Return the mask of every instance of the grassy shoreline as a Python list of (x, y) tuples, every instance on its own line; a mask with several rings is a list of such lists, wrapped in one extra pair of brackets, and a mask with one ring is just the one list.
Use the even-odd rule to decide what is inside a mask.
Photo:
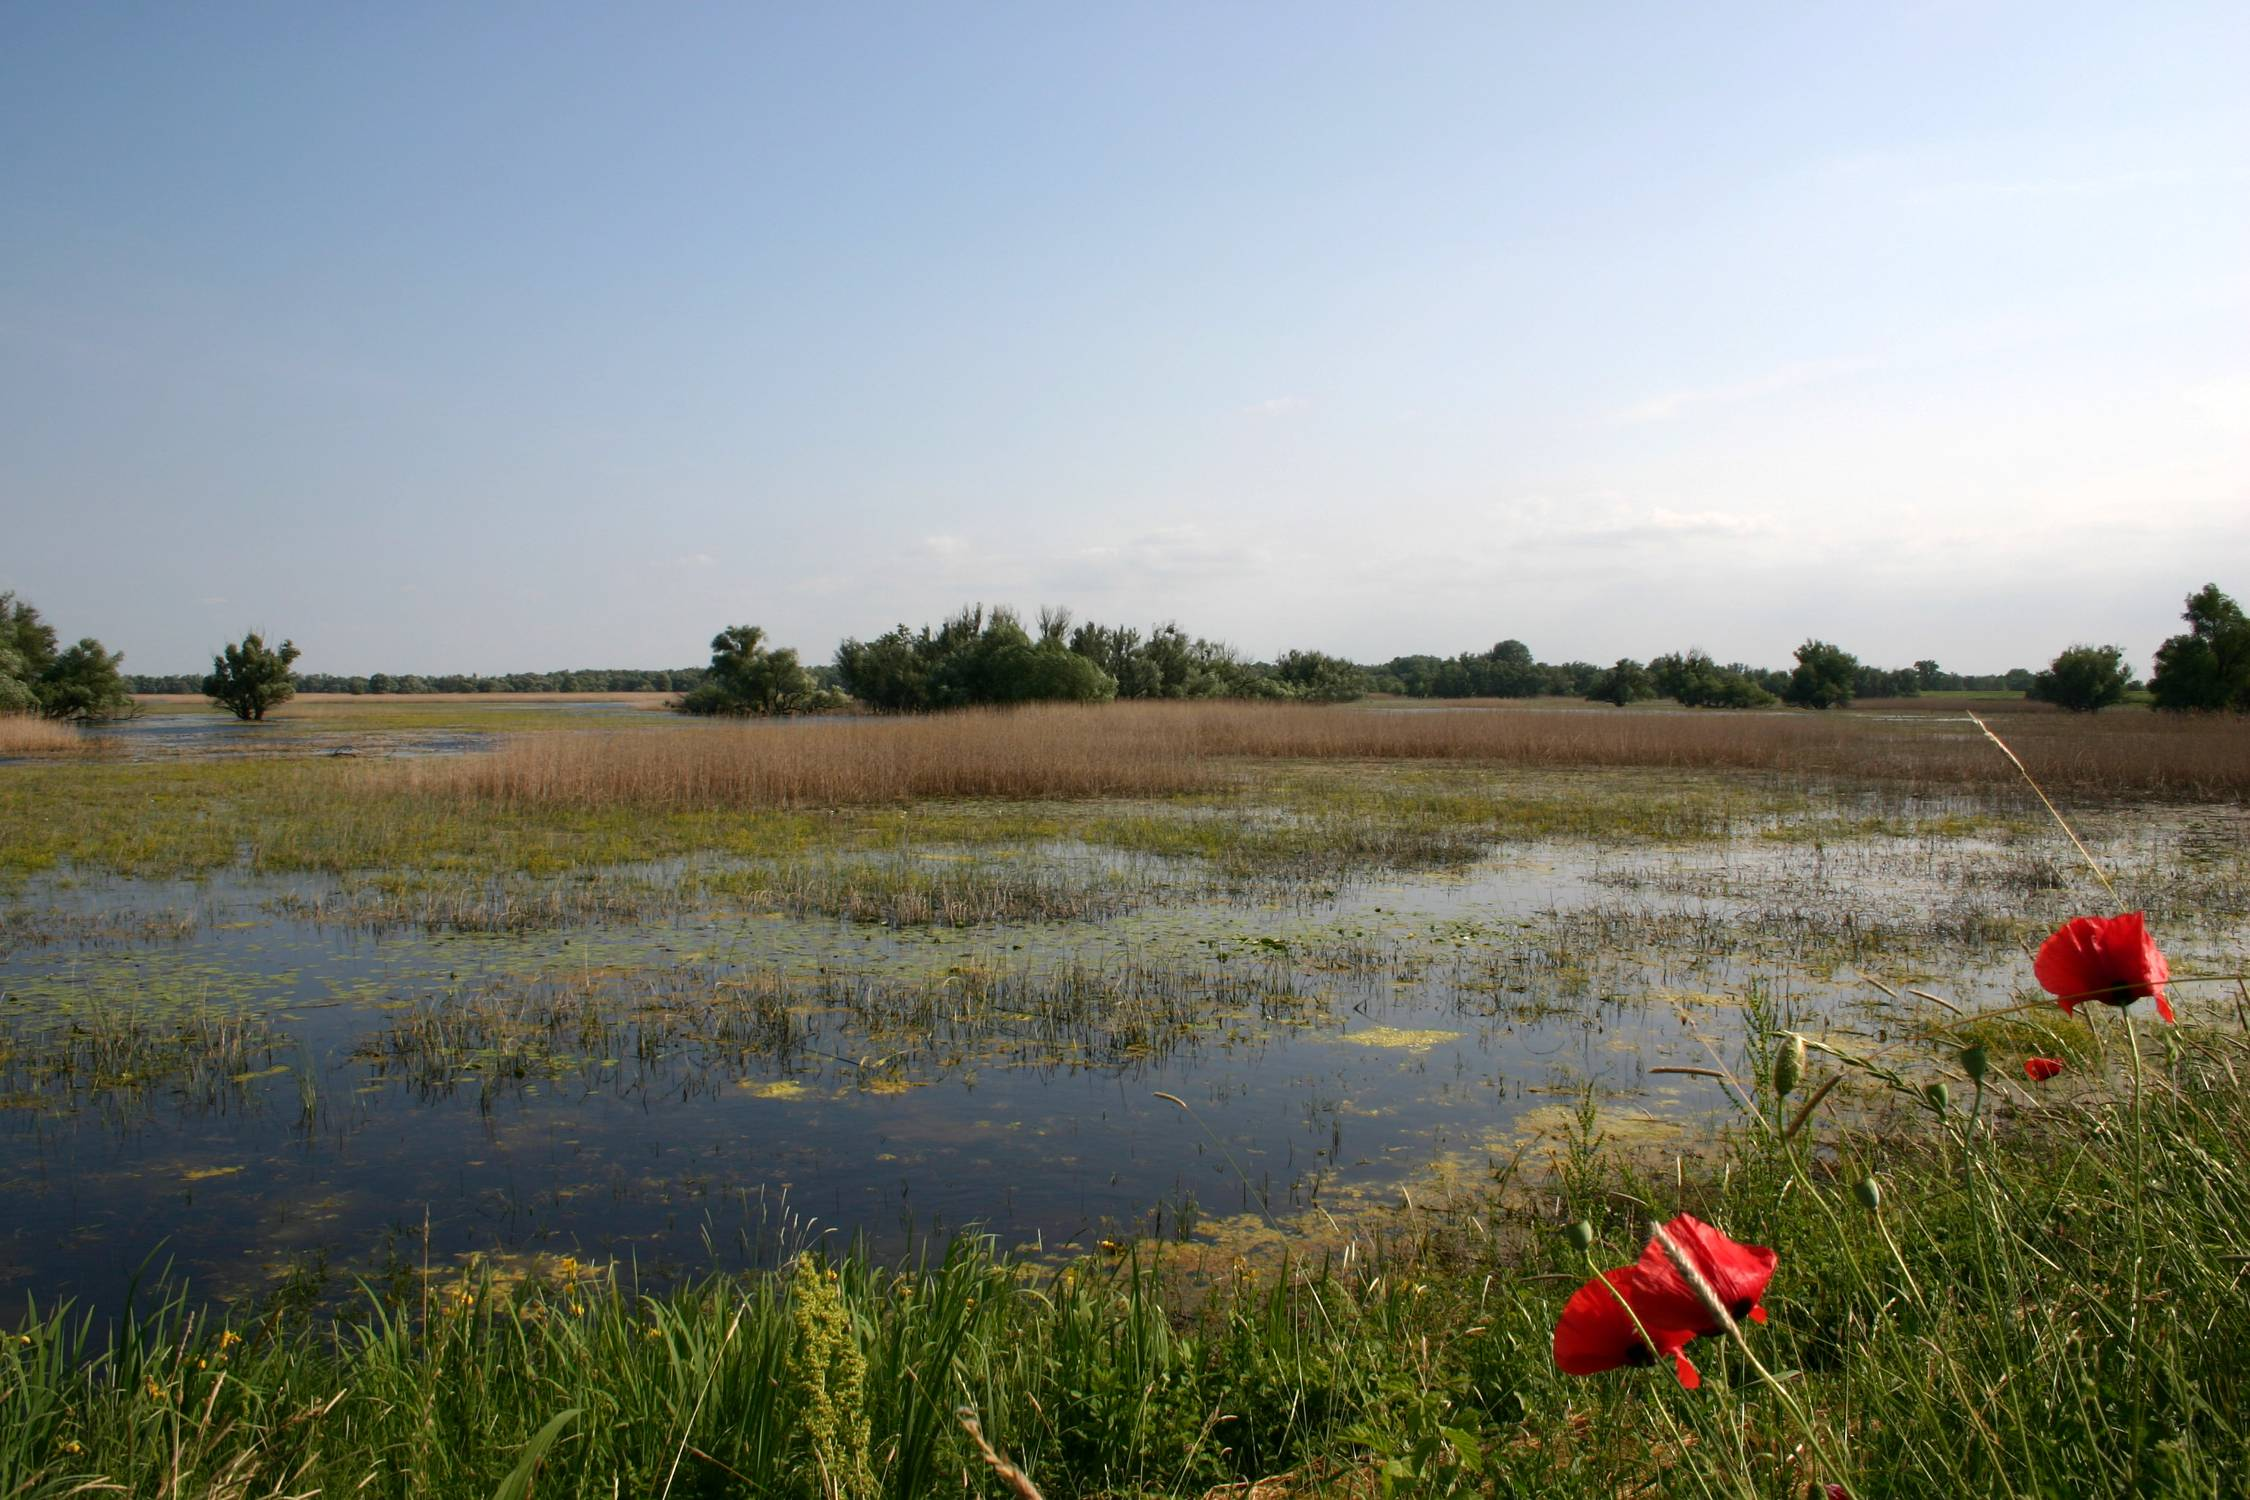
[[(1222, 1486), (1294, 1472), (1284, 1495), (1781, 1493), (1837, 1482), (1850, 1494), (2217, 1494), (2250, 1479), (2250, 1313), (2236, 1287), (2250, 1257), (2235, 1177), (2250, 1141), (2250, 1114), (2236, 1085), (2250, 1050), (2235, 1027), (2194, 1023), (2146, 1040), (2148, 1073), (2136, 1097), (2117, 1019), (2104, 1014), (2085, 1039), (2110, 1057), (2062, 1084), (1971, 1092), (1946, 1052), (1896, 1080), (1895, 1113), (1879, 1133), (1816, 1123), (1793, 1140), (1772, 1127), (1794, 1103), (1754, 1088), (1760, 1111), (1690, 1166), (1603, 1148), (1596, 1111), (1529, 1186), (1399, 1213), (1389, 1235), (1273, 1270), (1221, 1264), (1184, 1301), (1176, 1265), (1096, 1256), (1060, 1270), (1020, 1265), (970, 1239), (936, 1260), (899, 1268), (809, 1251), (804, 1267), (638, 1296), (622, 1273), (559, 1263), (524, 1281), (449, 1277), (369, 1289), (361, 1311), (321, 1326), (275, 1311), (228, 1327), (173, 1298), (105, 1339), (57, 1309), (0, 1352), (12, 1416), (0, 1445), (0, 1494), (59, 1495), (93, 1483), (145, 1494), (495, 1495), (535, 1452), (536, 1494), (825, 1495), (999, 1494), (951, 1414), (962, 1405), (1051, 1498), (1226, 1494)], [(1596, 1224), (1598, 1259), (1630, 1260), (1648, 1220), (1685, 1208), (1781, 1255), (1756, 1347), (1816, 1423), (1829, 1467), (1814, 1460), (1781, 1402), (1715, 1341), (1693, 1346), (1706, 1386), (1686, 1392), (1659, 1366), (1576, 1380), (1556, 1373), (1545, 1348), (1558, 1308), (1586, 1269), (1553, 1228), (1580, 1215)], [(2004, 1020), (1974, 1026), (2002, 1069), (2053, 1029)], [(1957, 1095), (1941, 1109), (1914, 1090), (1949, 1074)], [(1881, 1185), (1879, 1212), (1854, 1197), (1863, 1176)]]

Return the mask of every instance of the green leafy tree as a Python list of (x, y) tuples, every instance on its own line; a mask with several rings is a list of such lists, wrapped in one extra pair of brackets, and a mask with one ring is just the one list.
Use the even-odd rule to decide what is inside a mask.
[(1657, 690), (1652, 674), (1636, 660), (1623, 658), (1601, 673), (1585, 696), (1590, 701), (1606, 702), (1622, 708), (1630, 703), (1656, 698)]
[(1883, 669), (1861, 664), (1855, 670), (1853, 678), (1853, 697), (1865, 699), (1884, 698), (1911, 698), (1920, 696), (1922, 686), (1919, 673), (1913, 668)]
[(1012, 609), (970, 605), (933, 628), (912, 632), (903, 624), (870, 642), (847, 640), (837, 651), (837, 681), (858, 700), (885, 711), (912, 711), (1040, 701), (1102, 702), (1118, 695), (1118, 680), (1104, 668), (1104, 660), (1128, 659), (1139, 644), (1133, 631), (1106, 632), (1092, 626), (1073, 631), (1067, 610), (1042, 610), (1035, 640)]
[(2130, 685), (2130, 677), (2124, 665), (2124, 649), (2118, 646), (2073, 645), (2058, 654), (2046, 671), (2037, 674), (2027, 696), (2073, 712), (2092, 713), (2121, 701)]
[(200, 691), (243, 721), (262, 721), (269, 709), (290, 699), (297, 693), (291, 665), (302, 653), (287, 639), (278, 650), (267, 647), (260, 633), (249, 632), (239, 645), (229, 644), (213, 660), (213, 671), (202, 679)]
[(56, 631), (43, 621), (37, 609), (11, 592), (0, 592), (0, 711), (35, 711), (49, 718), (76, 719), (118, 716), (132, 711), (131, 692), (118, 668), (123, 655), (109, 653), (91, 637), (60, 650)]
[(2189, 632), (2168, 638), (2158, 649), (2149, 685), (2156, 707), (2170, 711), (2217, 710), (2250, 711), (2250, 616), (2215, 584), (2208, 584), (2187, 598), (2182, 617), (2190, 626)]
[(866, 643), (849, 638), (840, 645), (835, 663), (838, 681), (845, 691), (869, 707), (888, 712), (922, 711), (931, 707), (928, 678), (934, 658), (928, 649), (929, 633), (925, 628), (918, 639), (904, 623)]
[(108, 653), (96, 639), (85, 638), (59, 653), (41, 675), (34, 689), (41, 711), (47, 718), (80, 720), (124, 716), (133, 711), (133, 699), (121, 673), (122, 653)]
[(1783, 698), (1792, 705), (1820, 709), (1847, 706), (1853, 699), (1859, 664), (1855, 656), (1832, 644), (1810, 638), (1795, 651), (1796, 663)]
[(44, 672), (52, 665), (57, 653), (56, 632), (42, 621), (38, 610), (9, 591), (0, 593), (0, 712), (37, 712), (41, 707), (36, 685)]
[(1775, 696), (1740, 666), (1721, 666), (1699, 648), (1690, 648), (1687, 652), (1666, 654), (1653, 659), (1647, 668), (1656, 693), (1689, 707), (1752, 708), (1769, 707), (1776, 701)]
[(1309, 702), (1340, 702), (1356, 700), (1366, 692), (1366, 675), (1352, 662), (1317, 651), (1290, 650), (1275, 663), (1274, 675), (1288, 690), (1290, 696)]
[(32, 686), (35, 675), (11, 641), (0, 639), (0, 714), (35, 712), (38, 705)]
[(711, 665), (702, 682), (680, 700), (677, 706), (687, 713), (771, 716), (800, 713), (828, 705), (828, 700), (792, 648), (768, 649), (762, 627), (738, 624), (721, 631), (711, 641)]

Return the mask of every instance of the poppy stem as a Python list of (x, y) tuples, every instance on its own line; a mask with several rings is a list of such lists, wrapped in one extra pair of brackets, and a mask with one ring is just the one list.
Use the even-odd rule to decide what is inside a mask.
[(1919, 1286), (1905, 1260), (1901, 1248), (1888, 1228), (1879, 1206), (1871, 1211), (1877, 1225), (1879, 1233), (1890, 1251), (1917, 1309), (1926, 1315), (1928, 1306)]
[(2134, 1439), (2131, 1449), (2134, 1471), (2129, 1474), (2129, 1482), (2137, 1487), (2137, 1471), (2145, 1427), (2147, 1376), (2141, 1357), (2143, 1321), (2142, 1283), (2147, 1255), (2145, 1211), (2147, 1179), (2145, 1164), (2145, 1105), (2142, 1055), (2133, 1016), (2128, 1008), (2122, 1014), (2127, 1033), (2132, 1070), (2131, 1129), (2133, 1147), (2134, 1257), (2130, 1278), (2131, 1296), (2129, 1312), (2128, 1344), (2134, 1394)]
[(1843, 1472), (1805, 1408), (1760, 1360), (1724, 1301), (1720, 1299), (1699, 1267), (1661, 1223), (1651, 1223), (1652, 1236), (1685, 1283), (1724, 1334), (1735, 1344), (1759, 1379), (1769, 1387), (1793, 1417), (1814, 1454), (1831, 1474)]

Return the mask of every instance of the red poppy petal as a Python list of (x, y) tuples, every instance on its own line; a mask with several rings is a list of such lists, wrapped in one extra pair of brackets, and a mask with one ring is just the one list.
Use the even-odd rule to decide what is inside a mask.
[[(1690, 1214), (1680, 1214), (1664, 1227), (1729, 1310), (1745, 1315), (1760, 1302), (1777, 1266), (1777, 1254), (1768, 1247), (1741, 1244)], [(1635, 1268), (1646, 1291), (1646, 1301), (1636, 1301), (1636, 1308), (1653, 1308), (1656, 1321), (1667, 1325), (1680, 1323), (1708, 1336), (1721, 1331), (1700, 1299), (1680, 1275), (1661, 1246), (1652, 1239)]]
[(2168, 960), (2148, 933), (2143, 912), (2131, 912), (2112, 917), (2077, 917), (2064, 924), (2043, 943), (2034, 960), (2034, 974), (2043, 988), (2057, 997), (2065, 1012), (2074, 1012), (2076, 1004), (2090, 998), (2122, 1006), (2139, 997), (2156, 998), (2160, 1014), (2170, 1007), (2162, 990), (2169, 977)]
[(1675, 1367), (1675, 1375), (1682, 1388), (1690, 1390), (1698, 1389), (1702, 1383), (1699, 1372), (1682, 1350), (1674, 1351)]
[(2154, 996), (2156, 1009), (2162, 1020), (2168, 1024), (2176, 1024), (2173, 1009), (2168, 1000), (2162, 992), (2158, 991)]
[[(1567, 1374), (1590, 1375), (1632, 1364), (1650, 1362), (1651, 1356), (1674, 1355), (1696, 1336), (1694, 1330), (1663, 1326), (1656, 1321), (1635, 1267), (1619, 1267), (1585, 1283), (1570, 1297), (1557, 1323), (1553, 1344), (1557, 1367)], [(1620, 1297), (1633, 1304), (1629, 1312)]]
[(1761, 1324), (1768, 1322), (1768, 1315), (1762, 1304), (1753, 1305), (1748, 1315), (1751, 1321)]
[(2101, 988), (2102, 982), (2092, 959), (2092, 932), (2089, 925), (2094, 919), (2077, 918), (2058, 929), (2043, 942), (2034, 958), (2034, 975), (2041, 987), (2061, 999), (2065, 1011), (2073, 1009), (2077, 999)]
[(2064, 1063), (2056, 1059), (2038, 1056), (2026, 1058), (2024, 1065), (2024, 1072), (2031, 1081), (2042, 1082), (2052, 1079), (2065, 1071)]
[[(1567, 1374), (1588, 1375), (1625, 1366), (1640, 1340), (1625, 1309), (1598, 1278), (1588, 1280), (1569, 1298), (1555, 1328), (1553, 1348), (1557, 1367)], [(1622, 1287), (1627, 1267), (1603, 1273), (1610, 1284)]]

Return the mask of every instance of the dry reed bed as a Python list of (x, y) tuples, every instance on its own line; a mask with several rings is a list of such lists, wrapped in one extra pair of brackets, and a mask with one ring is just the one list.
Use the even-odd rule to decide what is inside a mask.
[[(511, 740), (493, 754), (369, 770), (395, 787), (530, 806), (704, 808), (843, 806), (961, 797), (1047, 798), (1152, 796), (1208, 789), (1237, 776), (1243, 760), (1434, 761), (1528, 766), (1731, 769), (1911, 782), (1941, 787), (2007, 783), (2017, 774), (1963, 716), (1934, 713), (1894, 722), (1840, 714), (1629, 711), (1390, 713), (1342, 708), (1228, 703), (1026, 707), (896, 719), (842, 719), (553, 734)], [(2082, 795), (2121, 794), (2232, 800), (2250, 793), (2250, 723), (2238, 717), (2180, 719), (2135, 712), (2094, 718), (2056, 714), (2011, 716), (2004, 733), (2027, 765), (2050, 788)]]
[(403, 778), (414, 788), (536, 806), (684, 808), (847, 806), (955, 797), (1027, 798), (1159, 795), (1216, 785), (1222, 771), (1185, 739), (1178, 716), (1114, 709), (1040, 707), (891, 719), (846, 718), (766, 723), (722, 723), (550, 734), (512, 739), (493, 754), (374, 770)]
[(99, 746), (70, 724), (21, 715), (0, 715), (0, 755), (64, 755), (93, 753)]

